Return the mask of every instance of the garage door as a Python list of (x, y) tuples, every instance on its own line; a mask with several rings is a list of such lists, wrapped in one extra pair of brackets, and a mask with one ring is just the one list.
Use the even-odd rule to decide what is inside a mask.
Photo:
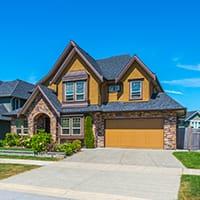
[(135, 148), (146, 148), (159, 149), (163, 149), (163, 120), (161, 119), (117, 119), (113, 120), (106, 120), (105, 141), (105, 146), (108, 147), (114, 147)]

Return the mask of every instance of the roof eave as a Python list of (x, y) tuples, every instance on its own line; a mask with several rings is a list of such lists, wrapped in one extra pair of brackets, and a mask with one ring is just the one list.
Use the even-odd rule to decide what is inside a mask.
[(57, 111), (57, 110), (51, 102), (46, 95), (42, 90), (40, 86), (41, 85), (37, 85), (37, 86), (34, 90), (32, 94), (26, 102), (22, 108), (22, 109), (18, 114), (17, 116), (19, 117), (20, 115), (24, 115), (29, 106), (32, 101), (32, 99), (36, 96), (38, 91), (40, 91), (47, 101), (51, 106), (54, 110), (58, 117), (60, 116), (60, 112)]
[(137, 61), (139, 65), (142, 66), (142, 67), (150, 76), (153, 80), (157, 80), (156, 79), (155, 73), (154, 75), (148, 68), (137, 56), (133, 56), (132, 60), (131, 58), (130, 60), (125, 66), (123, 69), (118, 75), (115, 79), (116, 82), (119, 82), (124, 75), (132, 64), (136, 61), (136, 63)]
[(88, 66), (92, 69), (95, 74), (99, 79), (102, 83), (104, 79), (102, 75), (98, 73), (98, 72), (87, 59), (79, 50), (76, 46), (71, 50), (71, 51), (63, 63), (60, 67), (60, 68), (54, 77), (51, 81), (51, 83), (56, 83), (60, 76), (63, 71), (63, 70), (66, 66), (71, 60), (76, 53), (81, 57)]

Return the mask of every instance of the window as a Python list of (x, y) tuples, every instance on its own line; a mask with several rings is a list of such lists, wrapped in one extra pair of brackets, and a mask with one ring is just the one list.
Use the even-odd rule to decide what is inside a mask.
[(72, 131), (73, 135), (79, 135), (80, 134), (81, 124), (81, 119), (78, 117), (74, 118), (73, 119)]
[(142, 97), (142, 81), (140, 80), (133, 80), (135, 81), (130, 81), (130, 99), (141, 99)]
[(77, 81), (76, 84), (76, 100), (79, 101), (85, 100), (85, 81)]
[(109, 85), (109, 92), (112, 93), (116, 92), (120, 92), (121, 87), (120, 86), (119, 84), (111, 84), (113, 85)]
[(70, 118), (62, 118), (61, 121), (62, 130), (62, 134), (69, 135), (70, 133), (69, 119)]
[(66, 85), (66, 92), (65, 90), (66, 94), (66, 101), (74, 101), (74, 82), (67, 82)]
[(21, 103), (20, 99), (16, 98), (15, 98), (13, 99), (12, 100), (12, 104), (13, 110), (15, 110), (21, 107)]
[(86, 90), (86, 81), (76, 81), (74, 82), (66, 82), (65, 85), (65, 100), (68, 101), (84, 101), (86, 98), (86, 94), (85, 96)]
[(81, 129), (82, 117), (64, 117), (61, 119), (62, 133), (64, 135), (81, 135)]
[(27, 135), (28, 133), (28, 121), (26, 120), (21, 119), (17, 119), (16, 122), (16, 130), (17, 134), (22, 135), (20, 134), (24, 135), (22, 134)]

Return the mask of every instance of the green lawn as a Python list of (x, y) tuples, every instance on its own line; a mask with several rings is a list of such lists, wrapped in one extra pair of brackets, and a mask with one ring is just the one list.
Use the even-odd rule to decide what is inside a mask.
[(44, 157), (30, 156), (26, 156), (18, 155), (20, 156), (14, 155), (0, 155), (0, 158), (16, 159), (21, 159), (30, 160), (34, 160), (49, 161), (57, 161), (61, 160), (60, 158), (50, 157)]
[(200, 200), (200, 176), (190, 175), (182, 175), (181, 179), (181, 183), (179, 191), (179, 200)]
[(24, 148), (22, 148), (18, 147), (20, 148), (16, 147), (0, 147), (0, 150), (13, 150), (26, 151), (34, 151), (32, 149)]
[(29, 165), (13, 164), (0, 164), (0, 180), (6, 178), (17, 174), (20, 173), (24, 172), (28, 170), (34, 169), (39, 167), (40, 166)]
[(196, 169), (200, 169), (200, 152), (173, 152), (173, 155), (180, 161), (181, 161), (184, 166), (188, 168)]

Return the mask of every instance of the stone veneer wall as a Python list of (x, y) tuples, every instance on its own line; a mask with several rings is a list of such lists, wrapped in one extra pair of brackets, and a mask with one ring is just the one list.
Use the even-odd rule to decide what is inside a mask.
[[(38, 115), (43, 114), (47, 115), (50, 119), (50, 131), (52, 135), (52, 139), (55, 141), (59, 140), (58, 139), (58, 133), (57, 128), (58, 124), (56, 115), (52, 109), (48, 104), (44, 98), (43, 99), (42, 95), (38, 95), (35, 99), (34, 101), (29, 107), (26, 113), (26, 117), (28, 121), (29, 135), (33, 135), (35, 130), (36, 124), (34, 123), (36, 123), (35, 119)], [(16, 130), (15, 119), (12, 119), (11, 124), (11, 130), (12, 132), (16, 132)]]
[(120, 119), (127, 118), (131, 119), (144, 118), (144, 119), (151, 118), (163, 118), (164, 122), (164, 149), (176, 149), (176, 129), (177, 119), (176, 112), (170, 111), (166, 112), (162, 111), (150, 111), (148, 112), (123, 112), (103, 113), (95, 113), (94, 112), (93, 117), (95, 128), (94, 127), (96, 138), (96, 146), (99, 147), (103, 147), (105, 146), (104, 142), (105, 126), (105, 120), (108, 119), (116, 119), (116, 118)]

